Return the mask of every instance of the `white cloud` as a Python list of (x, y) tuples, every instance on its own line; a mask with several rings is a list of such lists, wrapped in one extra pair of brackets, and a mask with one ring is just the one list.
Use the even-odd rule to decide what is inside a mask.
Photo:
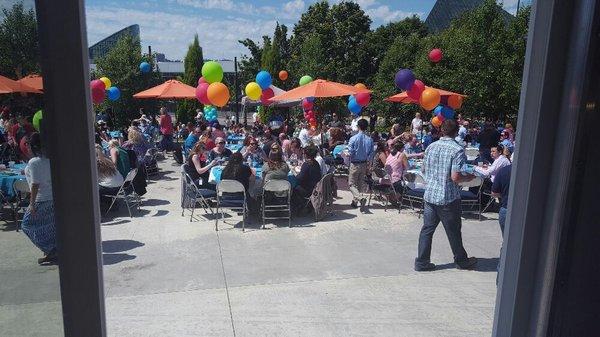
[(285, 17), (290, 18), (299, 18), (304, 11), (305, 9), (305, 2), (302, 0), (295, 0), (287, 2), (283, 6), (283, 13)]
[(86, 15), (89, 45), (125, 27), (136, 23), (140, 25), (140, 34), (143, 48), (147, 48), (148, 43), (152, 45), (153, 51), (164, 53), (170, 59), (182, 59), (187, 51), (187, 47), (192, 41), (194, 34), (198, 34), (205, 58), (232, 58), (247, 53), (246, 49), (237, 41), (247, 37), (258, 41), (262, 35), (272, 33), (276, 24), (275, 20), (250, 19), (238, 17), (227, 20), (193, 14), (188, 15), (120, 8), (112, 7), (86, 7)]
[(369, 8), (365, 11), (371, 18), (374, 21), (380, 21), (384, 23), (400, 20), (410, 16), (415, 15), (421, 16), (422, 13), (407, 12), (398, 10), (392, 10), (386, 5), (378, 5), (380, 6)]

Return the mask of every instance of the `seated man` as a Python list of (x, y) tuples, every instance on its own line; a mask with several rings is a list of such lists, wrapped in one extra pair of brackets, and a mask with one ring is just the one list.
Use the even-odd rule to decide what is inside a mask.
[(232, 151), (226, 148), (225, 146), (225, 142), (224, 138), (218, 136), (215, 140), (216, 145), (209, 153), (207, 157), (207, 162), (211, 162), (216, 159), (227, 159), (232, 155)]
[(491, 182), (494, 182), (495, 177), (501, 168), (510, 165), (510, 161), (503, 155), (503, 149), (502, 145), (498, 145), (491, 148), (490, 152), (491, 156), (494, 160), (492, 164), (488, 166), (479, 166), (475, 167), (475, 171), (486, 177), (490, 178)]
[(404, 148), (404, 152), (409, 159), (414, 158), (423, 158), (424, 154), (424, 152), (421, 147), (418, 143), (417, 138), (414, 134), (409, 137), (409, 141), (405, 144)]

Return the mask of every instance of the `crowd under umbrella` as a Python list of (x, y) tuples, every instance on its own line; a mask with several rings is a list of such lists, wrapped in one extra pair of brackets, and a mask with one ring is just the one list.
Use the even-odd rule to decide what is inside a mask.
[(159, 85), (137, 93), (133, 95), (134, 98), (143, 99), (196, 99), (196, 88), (193, 87), (176, 80), (167, 80), (167, 81)]
[(42, 91), (22, 83), (0, 75), (0, 94), (21, 93), (31, 93), (42, 94)]
[(36, 74), (31, 74), (18, 80), (16, 81), (27, 86), (38, 90), (43, 91), (43, 80), (41, 76)]

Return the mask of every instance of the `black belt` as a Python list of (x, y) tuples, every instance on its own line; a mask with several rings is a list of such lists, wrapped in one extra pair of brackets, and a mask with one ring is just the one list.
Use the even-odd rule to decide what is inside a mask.
[(365, 161), (351, 161), (352, 164), (358, 164), (367, 163), (366, 159)]

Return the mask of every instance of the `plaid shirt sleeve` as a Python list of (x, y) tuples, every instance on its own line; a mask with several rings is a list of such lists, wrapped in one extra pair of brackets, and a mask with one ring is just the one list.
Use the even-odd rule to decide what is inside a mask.
[(452, 172), (461, 172), (462, 168), (466, 163), (466, 156), (464, 150), (460, 150), (455, 153), (452, 158), (452, 169), (451, 167)]

